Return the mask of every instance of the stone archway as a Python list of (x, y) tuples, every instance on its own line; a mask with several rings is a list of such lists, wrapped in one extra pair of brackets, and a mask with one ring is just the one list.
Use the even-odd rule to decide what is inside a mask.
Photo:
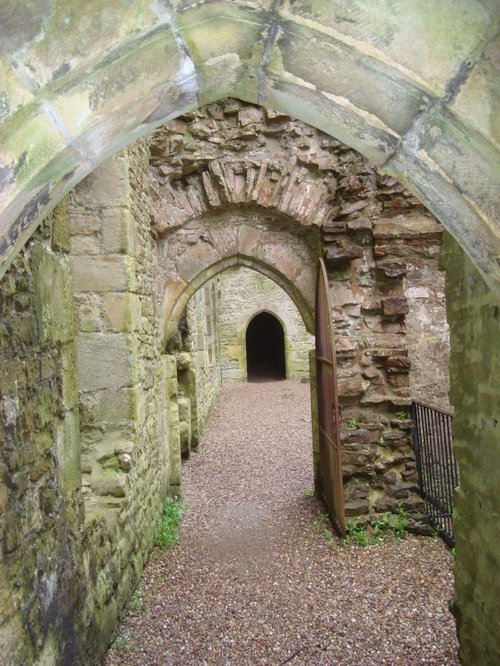
[[(201, 104), (232, 95), (290, 113), (349, 144), (409, 186), (462, 244), (490, 285), (498, 285), (500, 269), (495, 259), (499, 245), (496, 227), (498, 142), (493, 122), (497, 85), (496, 59), (499, 19), (494, 7), (479, 1), (446, 2), (436, 7), (402, 5), (396, 13), (389, 1), (380, 6), (375, 17), (368, 5), (353, 12), (339, 1), (332, 3), (314, 3), (311, 7), (288, 3), (235, 2), (203, 3), (172, 9), (147, 3), (121, 8), (117, 15), (100, 8), (66, 15), (64, 48), (52, 50), (47, 45), (60, 41), (59, 13), (47, 17), (36, 8), (24, 10), (22, 15), (8, 5), (2, 7), (3, 74), (7, 84), (2, 94), (2, 207), (0, 252), (4, 270), (31, 233), (37, 221), (71, 188), (107, 157), (153, 127)], [(430, 26), (447, 26), (437, 38)]]
[(243, 215), (234, 213), (225, 219), (203, 218), (188, 224), (166, 238), (164, 243), (159, 240), (161, 258), (160, 262), (164, 275), (161, 288), (163, 328), (163, 337), (166, 341), (176, 329), (179, 318), (191, 296), (208, 280), (229, 267), (239, 265), (254, 269), (272, 279), (285, 290), (297, 307), (309, 332), (313, 330), (314, 291), (315, 277), (314, 269), (318, 255), (314, 242), (307, 241), (278, 219), (256, 212)]
[[(497, 512), (497, 489), (490, 473), (498, 461), (496, 349), (485, 361), (480, 352), (498, 339), (498, 145), (494, 111), (497, 93), (498, 12), (494, 5), (479, 0), (441, 3), (439, 7), (382, 4), (374, 17), (369, 6), (353, 10), (339, 2), (313, 3), (308, 7), (295, 3), (224, 2), (179, 6), (177, 13), (156, 5), (135, 3), (112, 14), (105, 8), (85, 8), (85, 14), (53, 12), (46, 18), (42, 7), (24, 8), (21, 14), (10, 2), (2, 5), (2, 79), (7, 82), (0, 94), (2, 125), (0, 130), (2, 206), (0, 251), (4, 270), (51, 206), (106, 157), (152, 127), (184, 111), (231, 94), (294, 114), (357, 148), (410, 187), (451, 231), (475, 265), (451, 245), (449, 294), (453, 347), (452, 373), (458, 446), (468, 471), (459, 494), (457, 575), (457, 602), (462, 621), (463, 655), (472, 662), (489, 653), (496, 614), (489, 593), (488, 567), (478, 565), (477, 553), (495, 562), (498, 558), (497, 536), (481, 513), (483, 501), (489, 514)], [(467, 385), (470, 377), (483, 377), (479, 386)]]

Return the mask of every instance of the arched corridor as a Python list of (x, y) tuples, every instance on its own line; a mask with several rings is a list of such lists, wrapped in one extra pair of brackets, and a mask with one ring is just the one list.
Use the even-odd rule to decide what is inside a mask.
[(287, 661), (296, 666), (382, 666), (458, 666), (455, 627), (447, 606), (452, 590), (451, 557), (440, 540), (409, 536), (401, 542), (391, 540), (364, 548), (340, 544), (336, 537), (325, 538), (324, 505), (312, 497), (309, 386), (295, 379), (281, 382), (225, 384), (199, 451), (184, 464), (184, 499), (187, 505), (178, 546), (170, 551), (155, 550), (137, 593), (106, 661), (107, 666), (218, 666), (222, 664), (279, 666)]
[(249, 381), (286, 379), (285, 334), (282, 324), (274, 315), (268, 312), (261, 312), (254, 316), (247, 326), (246, 337), (247, 377)]
[[(0, 396), (2, 452), (0, 488), (1, 594), (6, 611), (0, 622), (0, 644), (13, 666), (32, 663), (92, 663), (102, 655), (150, 552), (163, 497), (181, 489), (177, 360), (166, 350), (188, 299), (209, 276), (235, 263), (259, 264), (282, 281), (311, 331), (314, 317), (312, 274), (319, 255), (329, 261), (335, 301), (332, 316), (340, 331), (341, 382), (352, 428), (346, 435), (346, 482), (351, 508), (371, 516), (402, 499), (415, 514), (419, 509), (406, 412), (411, 364), (405, 339), (407, 303), (401, 284), (407, 271), (407, 245), (434, 232), (416, 196), (449, 230), (446, 253), (448, 313), (452, 345), (450, 376), (457, 452), (465, 470), (456, 497), (456, 592), (454, 604), (464, 664), (497, 662), (500, 654), (498, 595), (491, 584), (492, 572), (500, 563), (498, 526), (490, 517), (499, 513), (498, 479), (491, 471), (499, 468), (499, 220), (498, 63), (500, 12), (492, 0), (445, 0), (428, 3), (381, 1), (379, 6), (335, 0), (227, 0), (190, 2), (54, 3), (16, 3), (0, 2), (0, 305)], [(167, 123), (152, 143), (141, 137)], [(373, 163), (363, 167), (356, 149)], [(265, 106), (240, 105), (234, 97)]]

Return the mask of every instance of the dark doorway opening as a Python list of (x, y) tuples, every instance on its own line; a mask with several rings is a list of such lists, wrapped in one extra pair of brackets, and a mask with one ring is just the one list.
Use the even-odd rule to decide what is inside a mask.
[(252, 319), (247, 327), (246, 338), (247, 376), (248, 381), (282, 380), (286, 378), (285, 344), (283, 327), (278, 319), (268, 312), (261, 312)]

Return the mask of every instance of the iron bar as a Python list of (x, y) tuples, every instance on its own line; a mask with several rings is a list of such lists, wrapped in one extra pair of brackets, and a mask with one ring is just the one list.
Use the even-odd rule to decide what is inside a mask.
[(429, 404), (413, 400), (411, 407), (411, 415), (414, 423), (413, 436), (413, 446), (416, 462), (421, 496), (424, 500), (430, 523), (450, 546), (454, 545), (454, 539), (452, 519), (453, 507), (453, 493), (459, 482), (459, 472), (453, 449), (452, 430), (452, 413), (446, 410), (433, 407)]

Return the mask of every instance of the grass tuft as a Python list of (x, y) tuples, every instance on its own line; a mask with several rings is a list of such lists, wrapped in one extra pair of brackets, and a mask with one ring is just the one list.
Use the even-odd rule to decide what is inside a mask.
[(369, 545), (382, 542), (388, 535), (392, 535), (398, 540), (402, 540), (407, 536), (408, 530), (409, 515), (403, 507), (399, 505), (395, 514), (389, 513), (385, 513), (374, 520), (371, 524), (365, 525), (361, 525), (352, 520), (347, 523), (346, 528), (346, 535), (344, 539), (344, 545), (355, 544), (361, 547), (365, 547)]
[(172, 548), (178, 545), (179, 541), (179, 533), (182, 517), (187, 507), (180, 498), (167, 498), (164, 503), (163, 511), (162, 515), (157, 524), (157, 532), (155, 541), (155, 545), (160, 548)]
[(130, 652), (132, 649), (132, 636), (130, 631), (125, 631), (119, 636), (115, 640), (112, 645), (115, 650), (125, 652)]
[(318, 512), (313, 524), (317, 532), (327, 541), (329, 546), (332, 547), (335, 545), (335, 539), (332, 532), (330, 528), (330, 519), (328, 515), (329, 514)]
[(131, 608), (137, 611), (142, 610), (143, 604), (143, 598), (145, 594), (145, 588), (143, 584), (140, 584), (136, 589), (133, 594), (130, 603)]

